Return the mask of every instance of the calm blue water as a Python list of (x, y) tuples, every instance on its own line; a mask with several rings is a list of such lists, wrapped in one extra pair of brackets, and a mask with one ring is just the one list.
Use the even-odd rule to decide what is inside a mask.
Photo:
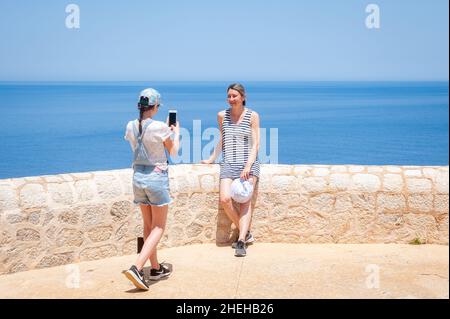
[[(279, 129), (279, 163), (288, 164), (449, 165), (449, 82), (375, 82), (245, 82), (248, 93), (248, 106), (259, 112), (261, 117), (261, 127)], [(139, 90), (151, 86), (157, 88), (164, 98), (164, 107), (160, 109), (157, 119), (164, 120), (169, 108), (177, 108), (181, 125), (192, 131), (193, 120), (202, 119), (202, 128), (216, 126), (216, 112), (226, 108), (226, 88), (229, 83), (211, 82), (170, 82), (156, 83), (118, 82), (114, 83), (0, 83), (0, 178), (16, 177), (125, 168), (130, 166), (131, 155), (129, 146), (123, 138), (126, 122), (137, 117), (136, 101)]]

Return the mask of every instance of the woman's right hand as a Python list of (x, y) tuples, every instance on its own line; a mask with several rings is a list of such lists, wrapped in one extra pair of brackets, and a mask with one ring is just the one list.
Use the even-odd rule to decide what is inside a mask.
[(172, 125), (170, 126), (171, 132), (172, 130), (175, 134), (179, 135), (180, 130), (180, 126), (178, 121), (177, 120), (176, 125)]

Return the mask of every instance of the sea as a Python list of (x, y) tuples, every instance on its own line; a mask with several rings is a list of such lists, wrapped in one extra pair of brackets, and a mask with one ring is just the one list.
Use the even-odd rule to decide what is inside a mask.
[[(171, 161), (175, 165), (179, 163), (197, 163), (208, 155), (217, 138), (217, 113), (227, 108), (226, 91), (230, 82), (149, 82), (0, 82), (0, 179), (19, 177), (130, 168), (132, 159), (131, 149), (124, 137), (126, 123), (138, 117), (137, 102), (140, 91), (151, 86), (162, 94), (163, 105), (154, 119), (164, 121), (170, 109), (176, 110), (183, 134), (180, 155)], [(449, 82), (241, 82), (247, 90), (247, 106), (260, 114), (261, 140), (260, 157), (263, 163), (336, 165), (340, 164), (430, 166), (449, 165)]]

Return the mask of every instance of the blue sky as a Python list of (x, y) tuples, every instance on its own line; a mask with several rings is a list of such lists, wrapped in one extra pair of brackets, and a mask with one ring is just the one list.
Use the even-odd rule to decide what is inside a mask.
[[(374, 0), (370, 1), (354, 0), (284, 0), (276, 1), (254, 0), (198, 0), (132, 1), (74, 0), (70, 1), (52, 0), (0, 0), (0, 81), (79, 81), (206, 80), (448, 80), (449, 54), (448, 29), (448, 0)], [(365, 7), (371, 3), (377, 4), (380, 9), (381, 29), (368, 29), (365, 24), (366, 16)], [(80, 6), (80, 29), (68, 29), (65, 24), (66, 16), (65, 8), (70, 2)]]

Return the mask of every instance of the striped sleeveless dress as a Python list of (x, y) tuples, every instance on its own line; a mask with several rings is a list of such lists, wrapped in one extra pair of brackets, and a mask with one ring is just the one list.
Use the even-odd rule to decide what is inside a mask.
[[(220, 164), (220, 179), (229, 178), (234, 179), (239, 178), (248, 160), (253, 142), (252, 140), (251, 119), (252, 109), (247, 109), (243, 119), (239, 124), (232, 123), (231, 118), (231, 109), (226, 109), (222, 125), (222, 146), (223, 158)], [(251, 168), (250, 175), (257, 177), (259, 177), (260, 171), (260, 164), (257, 157)]]

